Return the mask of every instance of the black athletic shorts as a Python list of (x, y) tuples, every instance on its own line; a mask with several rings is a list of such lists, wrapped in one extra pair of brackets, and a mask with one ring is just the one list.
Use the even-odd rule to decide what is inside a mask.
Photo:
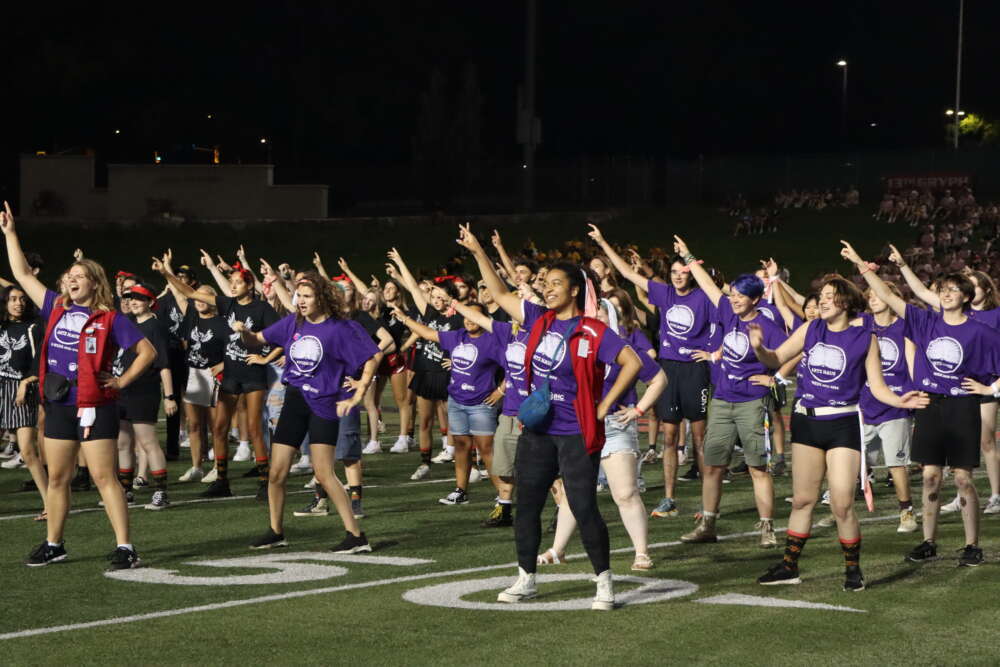
[(411, 381), (409, 387), (419, 397), (430, 400), (448, 400), (447, 388), (450, 380), (450, 374), (446, 371), (440, 372), (434, 371), (432, 372), (416, 372)]
[(913, 436), (911, 450), (911, 459), (920, 464), (964, 468), (977, 468), (980, 464), (981, 413), (979, 396), (951, 396), (930, 394), (931, 401), (927, 408), (915, 411)]
[(266, 373), (262, 373), (260, 379), (243, 376), (234, 377), (228, 374), (224, 374), (220, 387), (221, 392), (233, 395), (240, 395), (265, 390), (269, 387), (266, 378)]
[(147, 392), (123, 392), (120, 396), (118, 404), (120, 419), (132, 422), (147, 423), (156, 423), (159, 416), (160, 400), (159, 387), (155, 393)]
[(791, 419), (791, 442), (814, 447), (826, 451), (841, 447), (861, 452), (861, 427), (857, 414), (851, 414), (830, 419), (822, 419), (793, 412)]
[(86, 438), (77, 418), (78, 408), (74, 405), (69, 405), (44, 402), (45, 413), (44, 434), (46, 438), (83, 442), (95, 440), (112, 439), (117, 441), (119, 430), (119, 408), (117, 403), (96, 407), (96, 422), (91, 426)]
[(992, 403), (994, 404), (998, 403), (999, 399), (995, 396), (991, 395), (980, 395), (980, 404), (988, 404)]
[(287, 384), (283, 404), (277, 426), (272, 437), (272, 442), (289, 446), (299, 448), (308, 433), (310, 445), (317, 444), (336, 445), (338, 440), (339, 420), (332, 420), (319, 417), (312, 412), (299, 389)]
[(710, 369), (707, 362), (684, 362), (669, 360), (659, 360), (669, 382), (654, 407), (656, 416), (663, 422), (678, 424), (683, 418), (693, 422), (706, 420), (710, 388)]

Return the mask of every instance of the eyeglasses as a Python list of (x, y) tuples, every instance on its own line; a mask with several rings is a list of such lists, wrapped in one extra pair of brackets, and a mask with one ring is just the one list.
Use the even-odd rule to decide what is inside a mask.
[(961, 289), (957, 286), (943, 286), (938, 288), (938, 293), (960, 293)]

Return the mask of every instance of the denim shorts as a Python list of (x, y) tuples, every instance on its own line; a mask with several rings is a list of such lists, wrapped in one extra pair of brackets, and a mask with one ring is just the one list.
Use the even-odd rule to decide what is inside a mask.
[(493, 436), (497, 427), (497, 408), (486, 404), (472, 405), (462, 405), (449, 396), (448, 401), (448, 435), (456, 435)]
[(623, 427), (613, 415), (609, 414), (605, 419), (605, 443), (601, 451), (601, 459), (606, 458), (613, 454), (620, 453), (632, 453), (637, 456), (639, 452), (638, 429), (635, 419)]

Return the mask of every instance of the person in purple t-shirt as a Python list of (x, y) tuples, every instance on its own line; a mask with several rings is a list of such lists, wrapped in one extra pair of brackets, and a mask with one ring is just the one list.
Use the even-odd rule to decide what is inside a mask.
[[(471, 449), (474, 445), (485, 460), (488, 468), (492, 459), (493, 439), (496, 428), (496, 408), (503, 395), (497, 388), (496, 376), (501, 366), (504, 346), (495, 335), (482, 327), (473, 320), (465, 318), (463, 328), (449, 331), (437, 331), (409, 317), (398, 308), (392, 314), (414, 333), (425, 340), (437, 343), (450, 355), (450, 377), (448, 387), (448, 415), (449, 437), (454, 448), (456, 488), (438, 502), (447, 505), (467, 504)], [(467, 303), (462, 307), (485, 314), (485, 307), (478, 303)], [(442, 293), (448, 307), (453, 307), (457, 301)]]
[(966, 544), (959, 558), (961, 566), (977, 566), (983, 562), (983, 553), (979, 545), (979, 499), (972, 477), (972, 470), (979, 465), (981, 441), (981, 418), (980, 395), (995, 393), (990, 386), (1000, 372), (1000, 332), (968, 316), (966, 312), (976, 289), (964, 274), (947, 274), (938, 281), (939, 313), (914, 307), (891, 292), (880, 278), (847, 242), (843, 242), (842, 256), (856, 264), (871, 288), (906, 324), (905, 334), (916, 346), (912, 383), (932, 396), (930, 407), (915, 416), (912, 449), (912, 459), (923, 465), (923, 542), (906, 555), (909, 561), (924, 562), (937, 557), (936, 537), (943, 467), (950, 466), (959, 493)]
[[(364, 395), (375, 374), (379, 349), (359, 323), (342, 317), (343, 308), (339, 291), (315, 272), (306, 272), (296, 282), (296, 313), (289, 315), (259, 332), (252, 332), (239, 322), (233, 327), (241, 333), (242, 342), (249, 346), (271, 345), (285, 349), (286, 362), (281, 381), (287, 386), (283, 407), (273, 436), (268, 484), (270, 523), (268, 531), (250, 546), (256, 550), (288, 545), (282, 532), (287, 478), (297, 451), (307, 434), (316, 478), (333, 502), (347, 530), (344, 539), (331, 549), (336, 553), (370, 552), (371, 548), (355, 517), (349, 497), (333, 471), (340, 420), (362, 403)], [(362, 376), (357, 381), (351, 378), (360, 368)]]
[[(997, 399), (991, 395), (980, 396), (980, 446), (986, 469), (991, 493), (983, 513), (992, 514), (1000, 513), (1000, 448), (996, 447)], [(1000, 304), (995, 283), (985, 272), (971, 270), (967, 275), (974, 288), (973, 298), (965, 305), (965, 314), (970, 318), (981, 322), (995, 329), (1000, 329)], [(896, 264), (915, 296), (936, 311), (941, 311), (941, 300), (936, 292), (926, 287), (906, 263), (904, 258), (895, 246), (890, 245), (889, 259)], [(941, 505), (941, 513), (959, 512), (962, 508), (960, 497), (956, 496), (950, 503)]]
[(860, 591), (866, 586), (860, 567), (861, 536), (858, 519), (854, 511), (854, 498), (861, 465), (861, 424), (858, 404), (866, 376), (875, 398), (891, 406), (904, 409), (926, 407), (928, 399), (915, 391), (898, 397), (884, 383), (878, 345), (873, 334), (857, 316), (865, 307), (863, 295), (851, 282), (840, 276), (828, 276), (820, 292), (820, 318), (802, 325), (776, 350), (765, 347), (763, 329), (752, 323), (749, 330), (750, 342), (758, 359), (770, 368), (777, 368), (800, 355), (800, 396), (794, 410), (791, 424), (793, 460), (793, 506), (788, 525), (784, 558), (756, 580), (763, 585), (800, 583), (798, 561), (812, 525), (812, 515), (819, 497), (825, 475), (830, 490), (830, 502), (845, 560), (845, 590)]
[[(715, 391), (711, 404), (705, 441), (702, 486), (702, 516), (694, 530), (681, 536), (682, 541), (690, 543), (717, 542), (716, 525), (724, 476), (731, 462), (737, 440), (741, 443), (753, 486), (759, 516), (760, 546), (767, 548), (777, 546), (773, 525), (773, 481), (768, 469), (769, 452), (766, 445), (764, 424), (771, 379), (769, 369), (755, 356), (750, 344), (750, 325), (755, 325), (767, 347), (775, 349), (787, 339), (782, 327), (761, 313), (758, 307), (765, 288), (763, 281), (754, 274), (742, 274), (730, 283), (728, 298), (696, 260), (688, 264), (696, 281), (717, 310), (717, 315), (722, 341)], [(677, 250), (688, 257), (692, 254), (683, 241), (676, 237)], [(761, 375), (768, 376), (760, 383)]]
[[(83, 354), (112, 359), (114, 348), (132, 350), (136, 354), (133, 362), (119, 378), (103, 372), (91, 372), (87, 386), (119, 391), (143, 375), (156, 356), (156, 351), (127, 317), (116, 315), (103, 339), (96, 328), (104, 325), (98, 321), (84, 328), (92, 316), (115, 310), (111, 288), (103, 268), (93, 260), (80, 259), (72, 264), (62, 278), (62, 295), (46, 289), (28, 265), (17, 235), (11, 207), (4, 201), (4, 211), (0, 211), (0, 227), (4, 235), (13, 278), (40, 310), (41, 317), (48, 323), (57, 304), (65, 311), (43, 343), (47, 362), (44, 392), (45, 408), (44, 448), (49, 475), (49, 484), (46, 497), (47, 537), (28, 557), (26, 565), (36, 567), (64, 560), (68, 556), (62, 540), (70, 505), (70, 482), (80, 449), (84, 452), (116, 537), (117, 547), (111, 556), (110, 569), (126, 569), (138, 566), (140, 560), (130, 540), (128, 512), (124, 493), (116, 477), (117, 441), (119, 426), (119, 408), (115, 400), (89, 406), (78, 406), (78, 382)], [(63, 397), (55, 398), (49, 390), (61, 376)], [(101, 339), (111, 349), (101, 349)], [(86, 344), (80, 349), (81, 336)]]

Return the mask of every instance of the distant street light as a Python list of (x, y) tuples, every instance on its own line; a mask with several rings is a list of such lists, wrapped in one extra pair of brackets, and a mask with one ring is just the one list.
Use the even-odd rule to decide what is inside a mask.
[[(946, 116), (951, 116), (955, 115), (955, 111), (952, 109), (948, 109), (945, 113)], [(966, 115), (966, 113), (963, 109), (958, 111), (958, 116), (962, 116)]]
[(114, 132), (115, 135), (120, 135), (121, 132), (120, 129), (115, 129)]
[(265, 138), (261, 138), (260, 141), (261, 144), (267, 144), (267, 139)]
[(846, 144), (847, 134), (848, 84), (848, 63), (845, 59), (841, 59), (835, 64), (843, 70), (842, 82), (841, 119), (841, 131), (842, 139)]

